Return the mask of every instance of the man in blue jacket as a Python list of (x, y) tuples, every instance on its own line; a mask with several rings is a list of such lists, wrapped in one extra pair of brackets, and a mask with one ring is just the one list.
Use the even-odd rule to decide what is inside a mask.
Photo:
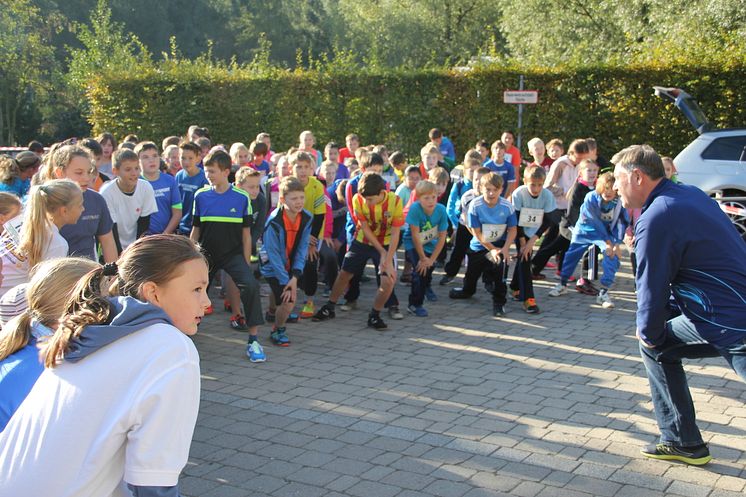
[[(729, 219), (712, 199), (695, 187), (677, 184), (666, 179), (661, 159), (650, 146), (634, 144), (613, 156), (615, 185), (626, 209), (642, 208), (642, 212), (635, 226), (635, 251), (638, 257), (637, 286), (638, 295), (637, 330), (642, 358), (648, 375), (656, 418), (661, 434), (659, 443), (646, 446), (641, 453), (648, 458), (682, 461), (689, 464), (702, 465), (710, 461), (711, 457), (696, 424), (695, 412), (681, 359), (723, 356), (741, 378), (746, 379), (746, 246)], [(678, 309), (673, 313), (669, 302), (671, 295)]]

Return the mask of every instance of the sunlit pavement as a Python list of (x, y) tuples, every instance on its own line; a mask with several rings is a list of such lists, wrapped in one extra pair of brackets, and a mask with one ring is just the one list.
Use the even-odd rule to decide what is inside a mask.
[[(643, 459), (638, 453), (641, 446), (655, 440), (657, 431), (634, 333), (635, 297), (627, 258), (612, 295), (617, 308), (604, 310), (592, 298), (573, 291), (556, 299), (546, 295), (555, 282), (552, 271), (546, 270), (547, 280), (535, 283), (540, 315), (527, 315), (518, 303), (509, 299), (506, 318), (492, 318), (489, 296), (481, 291), (469, 301), (449, 301), (447, 293), (461, 282), (460, 278), (447, 287), (439, 286), (440, 274), (436, 273), (433, 287), (440, 301), (426, 304), (431, 317), (392, 321), (384, 314), (390, 330), (379, 333), (364, 326), (375, 283), (363, 283), (364, 299), (356, 312), (337, 311), (337, 319), (322, 323), (303, 322), (289, 325), (290, 348), (272, 347), (267, 324), (259, 334), (269, 360), (264, 364), (251, 364), (244, 354), (247, 334), (231, 331), (221, 302), (214, 297), (216, 313), (204, 321), (195, 340), (202, 359), (202, 404), (188, 464), (180, 481), (183, 495), (205, 497), (256, 496), (472, 496), (721, 496), (742, 495), (746, 486), (746, 388), (723, 360), (692, 361), (687, 368), (700, 426), (715, 460), (703, 468)], [(397, 291), (404, 312), (409, 288), (399, 283)], [(317, 306), (326, 301), (318, 291)]]

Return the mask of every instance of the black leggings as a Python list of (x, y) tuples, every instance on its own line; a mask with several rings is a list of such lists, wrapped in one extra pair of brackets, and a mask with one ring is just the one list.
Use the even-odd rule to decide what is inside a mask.
[(445, 274), (450, 277), (455, 277), (458, 273), (461, 267), (463, 259), (467, 252), (472, 236), (466, 227), (460, 223), (456, 232), (452, 251), (449, 259), (445, 266)]

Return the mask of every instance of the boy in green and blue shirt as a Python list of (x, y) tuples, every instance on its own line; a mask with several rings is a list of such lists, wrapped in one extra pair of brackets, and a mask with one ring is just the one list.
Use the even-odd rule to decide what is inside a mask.
[(251, 237), (250, 230), (252, 222), (251, 202), (247, 193), (231, 185), (227, 180), (231, 170), (231, 158), (224, 150), (216, 150), (207, 155), (204, 161), (205, 172), (209, 185), (197, 191), (194, 196), (193, 217), (193, 225), (190, 238), (201, 245), (205, 252), (210, 266), (210, 282), (219, 270), (224, 270), (233, 280), (240, 290), (241, 299), (246, 315), (245, 322), (249, 332), (247, 354), (252, 362), (263, 362), (266, 358), (262, 349), (257, 340), (258, 326), (264, 322), (262, 315), (259, 286), (250, 268), (251, 252)]

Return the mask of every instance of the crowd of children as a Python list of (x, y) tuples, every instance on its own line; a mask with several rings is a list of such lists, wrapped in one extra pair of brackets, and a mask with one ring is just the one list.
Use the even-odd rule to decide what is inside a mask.
[[(454, 281), (466, 260), (463, 286), (449, 290), (449, 299), (468, 299), (477, 293), (480, 282), (491, 296), (493, 316), (504, 317), (509, 295), (529, 314), (540, 313), (533, 285), (555, 254), (558, 283), (547, 295), (563, 296), (581, 258), (592, 267), (598, 254), (603, 254), (600, 290), (587, 278), (577, 279), (576, 290), (593, 295), (604, 309), (614, 305), (609, 292), (620, 263), (620, 245), (633, 243), (631, 224), (639, 213), (627, 213), (618, 199), (610, 172), (599, 175), (600, 160), (594, 139), (574, 140), (565, 155), (562, 141), (534, 138), (527, 143), (531, 160), (523, 160), (510, 131), (491, 144), (480, 139), (458, 165), (452, 142), (438, 129), (432, 129), (416, 163), (410, 165), (401, 151), (390, 154), (384, 145), (363, 146), (355, 133), (345, 137), (345, 148), (332, 141), (319, 151), (312, 131), (302, 131), (296, 146), (284, 152), (273, 152), (269, 133), (261, 133), (249, 144), (214, 145), (206, 128), (191, 126), (184, 137), (166, 137), (160, 146), (129, 134), (120, 144), (112, 134), (54, 144), (48, 151), (24, 152), (15, 159), (0, 157), (0, 309), (13, 308), (0, 333), (0, 383), (14, 392), (0, 407), (1, 453), (14, 443), (39, 444), (44, 423), (59, 423), (73, 434), (80, 430), (95, 445), (104, 426), (81, 428), (76, 418), (52, 418), (56, 404), (43, 405), (47, 398), (79, 381), (89, 386), (108, 379), (96, 377), (94, 365), (119, 362), (104, 345), (116, 343), (115, 349), (158, 349), (158, 360), (130, 364), (123, 376), (112, 379), (110, 398), (130, 433), (96, 449), (113, 460), (127, 453), (126, 469), (100, 469), (80, 450), (65, 460), (91, 470), (70, 484), (85, 494), (101, 494), (117, 478), (144, 495), (153, 488), (173, 486), (186, 457), (182, 435), (192, 433), (197, 406), (176, 392), (198, 388), (199, 369), (193, 344), (189, 340), (156, 338), (144, 332), (154, 327), (179, 336), (194, 334), (203, 316), (214, 312), (206, 290), (218, 282), (232, 329), (249, 332), (246, 353), (252, 363), (268, 358), (260, 342), (260, 325), (271, 322), (270, 342), (282, 348), (291, 345), (287, 324), (302, 319), (323, 321), (356, 309), (367, 264), (371, 261), (377, 286), (366, 324), (377, 331), (389, 327), (383, 317), (402, 320), (396, 282), (410, 285), (406, 311), (417, 319), (429, 316), (425, 303), (439, 299), (432, 286), (434, 268), (443, 267), (442, 287)], [(16, 467), (3, 469), (0, 484), (12, 480), (19, 495), (34, 487), (32, 450)], [(172, 457), (159, 460), (137, 437), (158, 430), (181, 433), (172, 440)], [(164, 426), (167, 415), (174, 410), (187, 414), (180, 425)], [(75, 400), (81, 408), (94, 410), (95, 400), (83, 395)], [(159, 409), (147, 413), (148, 395), (160, 396)], [(134, 368), (140, 368), (163, 383), (150, 385)], [(117, 395), (139, 399), (130, 405), (120, 404)], [(261, 280), (270, 287), (266, 302), (262, 302)], [(175, 379), (174, 367), (189, 372)], [(51, 451), (66, 447), (61, 437)], [(42, 349), (45, 369), (35, 356)], [(141, 456), (130, 461), (130, 451)]]
[[(336, 309), (356, 310), (366, 264), (372, 261), (379, 286), (367, 319), (372, 328), (385, 329), (384, 308), (391, 319), (402, 319), (395, 282), (411, 285), (406, 310), (416, 317), (428, 316), (425, 302), (439, 298), (432, 288), (433, 268), (443, 267), (440, 286), (452, 283), (466, 261), (463, 285), (448, 292), (453, 300), (475, 295), (480, 277), (493, 301), (493, 315), (505, 315), (508, 290), (528, 314), (540, 312), (532, 281), (547, 278), (542, 272), (554, 255), (558, 284), (547, 295), (555, 297), (566, 293), (568, 282), (577, 280), (576, 290), (594, 296), (604, 308), (614, 305), (608, 292), (619, 264), (620, 244), (629, 244), (634, 213), (627, 213), (616, 198), (610, 174), (599, 177), (599, 160), (595, 139), (574, 139), (565, 155), (562, 141), (531, 138), (526, 147), (531, 160), (523, 160), (510, 130), (491, 144), (481, 139), (465, 153), (463, 163), (456, 165), (453, 144), (439, 129), (432, 129), (416, 163), (410, 165), (400, 151), (389, 155), (384, 145), (362, 146), (358, 135), (346, 135), (344, 148), (331, 141), (319, 151), (312, 131), (300, 132), (297, 146), (285, 152), (272, 152), (270, 134), (261, 132), (250, 144), (213, 145), (208, 129), (192, 125), (184, 137), (170, 136), (162, 141), (162, 155), (157, 144), (129, 134), (120, 144), (109, 132), (92, 139), (55, 144), (42, 158), (29, 150), (15, 159), (0, 158), (6, 197), (0, 198), (4, 224), (3, 281), (0, 294), (28, 280), (29, 269), (41, 261), (68, 254), (112, 263), (135, 240), (158, 233), (186, 235), (202, 247), (210, 264), (210, 283), (218, 282), (232, 329), (250, 332), (246, 352), (253, 363), (267, 359), (257, 337), (260, 324), (274, 322), (270, 339), (275, 345), (289, 345), (286, 324), (304, 318), (319, 321), (335, 317)], [(595, 288), (592, 279), (573, 277), (578, 261), (593, 268), (599, 255), (603, 254), (601, 288)], [(271, 288), (263, 313), (258, 281), (263, 278)], [(320, 284), (325, 299), (315, 303)]]

